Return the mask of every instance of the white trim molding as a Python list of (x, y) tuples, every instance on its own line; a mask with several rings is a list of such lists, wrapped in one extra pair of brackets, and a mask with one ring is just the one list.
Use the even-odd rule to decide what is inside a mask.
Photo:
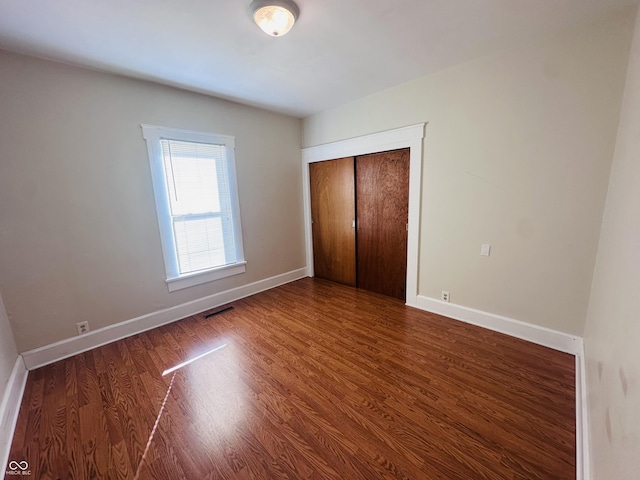
[(303, 268), (292, 271), (192, 301), (148, 314), (90, 332), (84, 335), (67, 339), (23, 353), (24, 364), (29, 371), (101, 346), (181, 319), (215, 307), (241, 299), (284, 284), (303, 278), (307, 276), (307, 268)]
[(309, 164), (316, 162), (404, 148), (410, 148), (410, 166), (407, 259), (406, 300), (407, 305), (416, 307), (418, 290), (418, 261), (420, 230), (420, 208), (422, 176), (423, 142), (425, 134), (425, 122), (414, 125), (317, 146), (302, 149), (303, 177), (303, 185), (307, 267), (308, 275), (313, 277), (313, 253), (309, 183)]
[(589, 431), (588, 420), (585, 363), (583, 338), (502, 316), (446, 302), (426, 296), (418, 296), (417, 303), (417, 308), (453, 319), (518, 338), (559, 351), (575, 355), (576, 447), (576, 480), (590, 480)]
[(591, 480), (590, 461), (590, 443), (589, 432), (587, 387), (585, 354), (584, 349), (584, 343), (580, 339), (579, 352), (575, 357), (576, 385), (575, 393), (576, 399), (576, 480)]
[(418, 296), (417, 308), (488, 329), (502, 333), (563, 352), (575, 355), (579, 354), (582, 347), (582, 341), (581, 337), (565, 333), (502, 316), (446, 302), (426, 296)]
[(1, 400), (0, 407), (0, 472), (6, 471), (9, 460), (9, 455), (20, 407), (26, 384), (28, 373), (22, 357), (18, 355), (7, 384), (5, 392)]
[[(166, 274), (167, 287), (170, 292), (246, 272), (241, 224), (235, 155), (235, 136), (193, 131), (142, 124), (141, 128), (147, 147), (157, 216)], [(219, 202), (219, 211), (199, 211), (199, 217), (188, 216), (192, 219), (217, 219), (221, 221), (224, 258), (218, 259), (223, 265), (209, 266), (204, 270), (196, 272), (182, 272), (178, 252), (178, 236), (175, 231), (175, 220), (189, 218), (182, 215), (173, 215), (169, 190), (174, 191), (167, 186), (172, 183), (166, 172), (162, 141), (174, 141), (222, 147), (222, 154), (207, 153), (207, 158), (215, 163), (217, 172), (213, 181), (217, 182)]]
[[(5, 468), (7, 463), (20, 405), (27, 379), (28, 371), (83, 352), (181, 319), (261, 292), (309, 276), (306, 267), (269, 278), (139, 317), (27, 352), (17, 358), (4, 396), (0, 405), (0, 467)], [(506, 317), (450, 303), (417, 294), (416, 308), (502, 333), (570, 354), (575, 355), (576, 437), (576, 480), (590, 480), (589, 437), (584, 347), (582, 338)]]

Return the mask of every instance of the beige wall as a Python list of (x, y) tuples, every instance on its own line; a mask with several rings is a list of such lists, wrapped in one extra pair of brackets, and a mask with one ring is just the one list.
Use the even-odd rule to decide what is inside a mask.
[[(93, 330), (305, 266), (300, 156), (302, 120), (150, 83), (138, 81), (0, 51), (0, 285), (20, 352), (76, 335), (76, 323), (88, 319)], [(172, 293), (167, 290), (146, 147), (139, 124), (143, 123), (236, 136), (236, 156), (247, 273)]]
[(0, 295), (0, 404), (6, 392), (7, 383), (18, 356), (13, 334), (5, 309), (2, 297)]
[(640, 225), (640, 17), (638, 15), (630, 60), (619, 130), (603, 222), (584, 339), (587, 364), (587, 386), (591, 436), (591, 448), (593, 480), (636, 480), (640, 474), (640, 354), (637, 349), (640, 336)]
[[(451, 292), (451, 302), (574, 334), (582, 334), (583, 330), (600, 225), (616, 132), (633, 21), (628, 9), (588, 27), (541, 43), (512, 49), (452, 68), (310, 117), (304, 120), (304, 146), (311, 146), (427, 121), (422, 198), (419, 276), (419, 294), (440, 299), (442, 289)], [(490, 258), (479, 256), (481, 243), (493, 245)]]

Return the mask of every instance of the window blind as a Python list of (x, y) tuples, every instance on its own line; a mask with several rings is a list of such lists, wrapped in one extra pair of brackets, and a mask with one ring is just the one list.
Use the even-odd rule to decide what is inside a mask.
[(229, 177), (226, 145), (221, 145), (165, 139), (160, 139), (164, 170), (178, 264), (180, 275), (222, 266), (236, 262), (236, 258), (229, 184)]

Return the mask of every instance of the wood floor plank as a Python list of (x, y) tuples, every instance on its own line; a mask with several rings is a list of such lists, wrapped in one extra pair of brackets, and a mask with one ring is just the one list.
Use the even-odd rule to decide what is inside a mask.
[[(309, 277), (232, 303), (233, 308), (211, 317), (219, 308), (109, 344), (29, 373), (9, 459), (28, 462), (35, 479), (135, 479), (196, 479), (350, 479), (575, 479), (575, 376), (574, 357), (541, 346), (405, 306), (403, 301)], [(163, 371), (206, 353), (203, 357), (163, 377)]]

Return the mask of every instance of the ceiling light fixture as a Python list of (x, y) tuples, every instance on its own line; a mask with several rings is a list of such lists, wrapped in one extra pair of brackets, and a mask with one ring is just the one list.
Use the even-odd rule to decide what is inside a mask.
[(249, 7), (251, 15), (255, 23), (267, 34), (275, 37), (285, 35), (293, 26), (299, 15), (299, 7), (291, 0), (253, 0)]

